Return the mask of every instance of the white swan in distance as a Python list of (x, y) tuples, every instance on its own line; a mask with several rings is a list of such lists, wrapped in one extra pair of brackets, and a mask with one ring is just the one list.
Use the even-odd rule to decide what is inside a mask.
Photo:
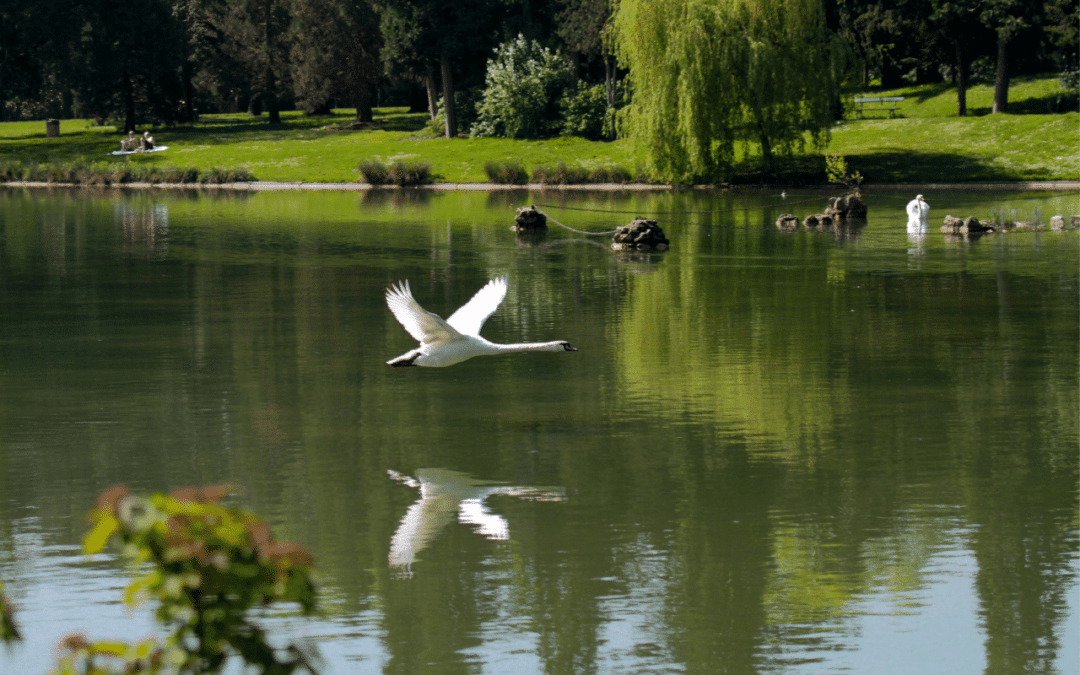
[(443, 367), (456, 364), (476, 356), (531, 351), (579, 351), (565, 340), (535, 343), (498, 344), (488, 341), (478, 334), (486, 320), (497, 308), (507, 294), (507, 277), (503, 276), (490, 281), (465, 304), (445, 320), (421, 307), (412, 296), (408, 280), (387, 288), (386, 299), (388, 307), (407, 332), (420, 342), (420, 346), (387, 362), (388, 367), (420, 366), (425, 367)]
[(906, 209), (908, 216), (907, 230), (911, 231), (924, 231), (928, 229), (929, 225), (928, 215), (930, 208), (921, 194), (908, 203)]

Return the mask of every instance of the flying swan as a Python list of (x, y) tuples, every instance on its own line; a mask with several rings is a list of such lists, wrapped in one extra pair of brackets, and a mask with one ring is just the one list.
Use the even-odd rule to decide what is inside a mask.
[(420, 342), (420, 346), (387, 362), (388, 367), (420, 366), (425, 367), (443, 367), (456, 364), (476, 356), (531, 351), (579, 351), (566, 341), (556, 341), (536, 343), (500, 344), (490, 342), (479, 335), (479, 330), (507, 295), (507, 277), (503, 276), (490, 281), (467, 302), (446, 320), (422, 308), (413, 297), (407, 280), (391, 286), (385, 292), (388, 307), (407, 332)]

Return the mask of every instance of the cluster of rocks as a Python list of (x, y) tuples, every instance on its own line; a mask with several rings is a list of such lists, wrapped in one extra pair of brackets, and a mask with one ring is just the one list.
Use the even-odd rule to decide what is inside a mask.
[[(963, 219), (948, 215), (944, 219), (944, 223), (941, 229), (943, 233), (948, 235), (993, 233), (999, 231), (1038, 231), (1047, 229), (1038, 224), (1027, 221), (1021, 221), (998, 224), (991, 221), (981, 222), (976, 218), (972, 216)], [(1049, 230), (1054, 231), (1063, 231), (1071, 229), (1080, 229), (1080, 216), (1073, 216), (1067, 223), (1062, 215), (1055, 215), (1050, 219)]]
[(942, 233), (947, 234), (991, 233), (996, 231), (996, 226), (992, 223), (981, 223), (973, 216), (962, 219), (950, 215), (946, 215), (944, 219), (944, 223), (941, 229)]
[(613, 237), (612, 248), (616, 250), (668, 250), (669, 242), (656, 220), (637, 217), (629, 224), (618, 228)]
[(825, 210), (824, 215), (846, 220), (853, 219), (865, 219), (867, 215), (867, 208), (858, 191), (854, 191), (841, 196), (828, 199), (829, 205)]
[(1080, 229), (1080, 215), (1076, 215), (1072, 216), (1068, 224), (1061, 215), (1054, 215), (1050, 221), (1050, 229), (1053, 231), (1064, 231), (1068, 229)]
[(854, 191), (838, 197), (828, 199), (828, 205), (823, 212), (807, 216), (801, 220), (794, 214), (786, 213), (780, 215), (776, 223), (777, 227), (783, 231), (792, 231), (798, 228), (800, 224), (804, 227), (810, 229), (823, 229), (851, 223), (865, 223), (867, 208), (858, 191)]
[(511, 229), (517, 232), (535, 232), (546, 231), (547, 227), (546, 223), (547, 219), (544, 214), (533, 206), (517, 208), (515, 218), (515, 224)]

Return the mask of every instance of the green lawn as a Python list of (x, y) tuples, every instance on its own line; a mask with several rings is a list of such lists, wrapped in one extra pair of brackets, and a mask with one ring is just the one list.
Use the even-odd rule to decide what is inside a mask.
[[(595, 142), (569, 137), (535, 141), (436, 138), (426, 129), (426, 114), (409, 114), (403, 109), (377, 109), (374, 128), (356, 131), (331, 131), (324, 127), (352, 122), (351, 110), (339, 110), (327, 117), (305, 117), (301, 113), (283, 112), (281, 124), (272, 126), (248, 115), (206, 115), (196, 124), (150, 129), (158, 144), (170, 146), (166, 152), (118, 157), (107, 154), (119, 146), (120, 135), (114, 127), (96, 127), (84, 120), (63, 120), (59, 139), (46, 139), (44, 121), (0, 123), (0, 163), (89, 166), (102, 169), (122, 165), (198, 168), (203, 174), (214, 168), (243, 168), (263, 181), (354, 182), (359, 178), (358, 163), (371, 158), (388, 163), (398, 159), (427, 162), (439, 182), (485, 182), (484, 164), (491, 160), (517, 160), (531, 172), (537, 166), (565, 162), (591, 168), (619, 165), (636, 174), (637, 163), (627, 142)], [(1017, 80), (1010, 91), (1010, 115), (989, 115), (993, 89), (988, 85), (974, 85), (968, 92), (968, 118), (957, 118), (955, 89), (942, 84), (863, 93), (905, 96), (893, 120), (878, 112), (872, 119), (846, 120), (834, 127), (827, 153), (847, 156), (850, 169), (859, 171), (868, 183), (913, 182), (946, 182), (1080, 179), (1080, 114), (1075, 93), (1067, 95), (1052, 77)], [(803, 180), (824, 180), (824, 161), (811, 153), (793, 164), (804, 167)]]
[(338, 110), (334, 116), (306, 117), (300, 112), (283, 112), (281, 124), (273, 126), (247, 115), (205, 115), (197, 124), (151, 129), (156, 143), (170, 148), (160, 153), (114, 157), (107, 153), (119, 148), (120, 135), (114, 127), (93, 127), (83, 120), (62, 120), (59, 139), (45, 139), (45, 122), (0, 123), (0, 151), (5, 159), (17, 159), (23, 162), (93, 164), (127, 162), (161, 166), (196, 167), (205, 172), (214, 167), (243, 167), (264, 181), (353, 182), (359, 178), (358, 163), (369, 158), (389, 163), (399, 159), (430, 163), (438, 182), (485, 182), (484, 164), (490, 160), (517, 160), (531, 169), (538, 165), (577, 162), (589, 168), (613, 165), (633, 167), (625, 142), (593, 142), (574, 137), (529, 141), (502, 139), (449, 139), (433, 137), (425, 125), (427, 114), (409, 114), (403, 109), (378, 109), (375, 114), (375, 128), (357, 131), (329, 131), (326, 127), (352, 122), (352, 110)]
[(873, 119), (845, 120), (834, 129), (828, 152), (848, 157), (849, 168), (860, 171), (869, 183), (1044, 180), (1080, 180), (1080, 114), (1077, 110), (1077, 94), (1063, 91), (1055, 78), (1017, 79), (1010, 89), (1009, 114), (990, 115), (993, 97), (992, 85), (980, 84), (969, 88), (967, 97), (968, 117), (956, 117), (957, 101), (955, 88), (940, 84), (864, 93), (875, 96), (904, 96), (894, 119), (887, 119), (885, 112), (868, 113)]

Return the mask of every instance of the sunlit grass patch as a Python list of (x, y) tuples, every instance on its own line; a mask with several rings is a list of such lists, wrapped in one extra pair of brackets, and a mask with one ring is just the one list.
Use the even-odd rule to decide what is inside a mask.
[[(355, 119), (353, 110), (338, 109), (328, 116), (308, 117), (296, 111), (283, 112), (280, 125), (246, 114), (204, 115), (198, 123), (151, 129), (157, 142), (170, 148), (160, 153), (115, 157), (108, 153), (119, 148), (120, 135), (115, 127), (96, 127), (86, 120), (62, 120), (60, 138), (45, 139), (45, 121), (0, 123), (0, 157), (26, 165), (68, 165), (101, 162), (123, 166), (166, 167), (181, 164), (206, 173), (217, 167), (244, 169), (262, 181), (303, 182), (354, 182), (361, 178), (359, 164), (368, 159), (389, 164), (399, 160), (429, 165), (429, 176), (439, 181), (480, 183), (492, 181), (486, 167), (490, 163), (515, 163), (531, 176), (538, 168), (577, 167), (590, 179), (621, 183), (627, 173), (641, 180), (640, 161), (626, 141), (598, 142), (575, 137), (528, 140), (491, 138), (449, 139), (432, 136), (427, 128), (428, 115), (401, 108), (376, 109), (373, 126), (347, 129)], [(1043, 114), (1042, 108), (1075, 100), (1064, 97), (1055, 77), (1018, 79), (1010, 92), (1010, 109), (1021, 114), (987, 115), (993, 90), (982, 83), (969, 89), (969, 118), (955, 116), (955, 89), (942, 83), (874, 93), (904, 95), (900, 117), (840, 121), (823, 152), (847, 157), (851, 170), (860, 172), (868, 183), (909, 182), (947, 182), (1080, 179), (1080, 160), (1076, 142), (1080, 112)], [(804, 153), (784, 162), (780, 174), (762, 170), (760, 158), (741, 149), (733, 182), (825, 182), (823, 153), (808, 146)]]

